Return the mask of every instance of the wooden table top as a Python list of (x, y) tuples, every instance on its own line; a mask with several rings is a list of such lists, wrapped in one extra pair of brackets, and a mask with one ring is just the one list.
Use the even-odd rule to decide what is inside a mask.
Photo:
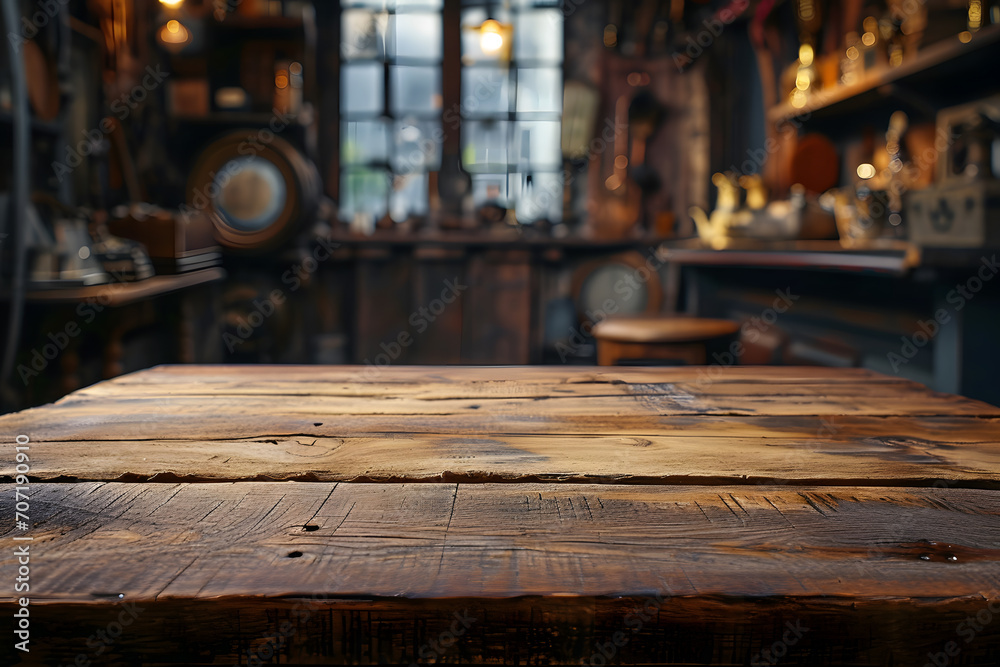
[[(75, 392), (54, 404), (0, 417), (5, 449), (0, 474), (8, 485), (15, 481), (14, 437), (30, 438), (30, 527), (4, 536), (31, 536), (32, 659), (71, 662), (92, 629), (114, 620), (119, 605), (133, 603), (149, 610), (108, 647), (106, 654), (153, 665), (153, 654), (192, 664), (255, 664), (269, 632), (292, 618), (294, 631), (273, 648), (283, 661), (378, 662), (443, 661), (577, 664), (594, 656), (644, 602), (657, 610), (613, 649), (616, 660), (661, 664), (750, 664), (783, 640), (782, 665), (921, 665), (954, 638), (967, 664), (998, 664), (1000, 623), (983, 627), (968, 645), (956, 637), (958, 622), (992, 603), (1000, 614), (1000, 408), (868, 371), (803, 368), (357, 367), (167, 366), (131, 374)], [(421, 655), (422, 642), (468, 607), (483, 617), (452, 648)], [(813, 628), (790, 645), (784, 623)], [(19, 598), (9, 585), (0, 598), (5, 614)], [(5, 517), (15, 514), (13, 490), (1, 499)], [(310, 617), (296, 620), (292, 610), (309, 598)], [(1, 560), (14, 572), (13, 548)], [(213, 618), (211, 629), (193, 618)]]

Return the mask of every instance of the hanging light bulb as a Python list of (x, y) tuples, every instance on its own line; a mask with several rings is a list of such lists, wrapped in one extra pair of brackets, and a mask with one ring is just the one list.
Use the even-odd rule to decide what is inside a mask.
[(487, 19), (480, 27), (480, 42), (481, 48), (484, 53), (491, 54), (497, 53), (504, 45), (504, 39), (502, 26), (499, 22), (493, 19)]
[(157, 34), (159, 41), (166, 46), (176, 48), (188, 43), (191, 39), (190, 31), (181, 23), (175, 19), (170, 19), (160, 29)]

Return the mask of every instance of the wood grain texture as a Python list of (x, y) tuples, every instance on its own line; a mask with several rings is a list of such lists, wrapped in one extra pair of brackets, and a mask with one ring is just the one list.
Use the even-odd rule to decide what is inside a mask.
[[(31, 440), (32, 621), (38, 638), (28, 664), (71, 664), (80, 654), (97, 664), (253, 664), (286, 621), (292, 629), (273, 650), (273, 661), (292, 664), (332, 663), (601, 664), (602, 650), (623, 627), (628, 634), (609, 662), (675, 666), (772, 664), (765, 655), (793, 624), (811, 628), (773, 662), (788, 665), (922, 667), (951, 641), (962, 641), (957, 665), (997, 665), (1000, 654), (1000, 625), (977, 614), (1000, 614), (1000, 408), (867, 371), (791, 368), (160, 367), (94, 385), (48, 405), (0, 418), (0, 442), (25, 433)], [(145, 610), (99, 657), (90, 637), (118, 616), (120, 598)], [(445, 652), (425, 652), (465, 610), (480, 619)], [(10, 456), (0, 462), (0, 481), (12, 482), (17, 469)], [(966, 644), (959, 632), (970, 616), (982, 624)], [(21, 660), (8, 643), (0, 645), (0, 665)], [(10, 591), (0, 594), (0, 613), (11, 613), (17, 602)], [(624, 625), (650, 603), (655, 608), (636, 628)], [(0, 512), (14, 515), (13, 493), (0, 495)], [(16, 567), (12, 548), (0, 554), (7, 571)], [(301, 617), (302, 600), (320, 593)]]
[[(924, 486), (940, 483), (971, 488), (1000, 487), (1000, 409), (964, 398), (934, 393), (917, 384), (864, 371), (833, 372), (817, 369), (717, 369), (718, 380), (704, 381), (705, 369), (394, 368), (370, 374), (359, 369), (280, 367), (163, 367), (111, 380), (77, 392), (52, 405), (0, 418), (5, 439), (19, 432), (29, 433), (35, 445), (32, 473), (37, 480), (200, 481), (283, 480), (318, 481), (533, 481), (698, 484), (756, 484), (765, 483)], [(13, 479), (14, 461), (0, 462), (0, 479)]]
[[(702, 487), (528, 484), (315, 484), (246, 482), (235, 484), (145, 484), (93, 483), (34, 485), (33, 501), (40, 509), (33, 528), (32, 555), (41, 564), (31, 582), (35, 602), (80, 602), (123, 595), (132, 600), (195, 599), (234, 596), (284, 597), (323, 592), (332, 597), (423, 598), (510, 598), (522, 596), (641, 596), (658, 592), (672, 596), (909, 598), (930, 600), (975, 596), (1000, 575), (1000, 493), (980, 490), (812, 487)], [(12, 499), (4, 496), (0, 508), (13, 515)]]
[[(985, 432), (964, 434), (974, 440), (957, 443), (929, 427), (917, 438), (918, 426), (900, 423), (895, 436), (858, 436), (859, 424), (834, 423), (854, 431), (829, 435), (803, 427), (799, 436), (763, 428), (745, 428), (727, 435), (683, 429), (656, 436), (510, 435), (439, 433), (396, 433), (346, 437), (274, 434), (241, 439), (63, 440), (34, 441), (32, 479), (52, 481), (150, 481), (229, 482), (257, 480), (419, 482), (497, 482), (546, 481), (568, 483), (695, 484), (826, 484), (868, 486), (934, 486), (1000, 489), (1000, 454), (995, 437)], [(0, 465), (0, 480), (13, 481), (16, 463), (8, 461)]]

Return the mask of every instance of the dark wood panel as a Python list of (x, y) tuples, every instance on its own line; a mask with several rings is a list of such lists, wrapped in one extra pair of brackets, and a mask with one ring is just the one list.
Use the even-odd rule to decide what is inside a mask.
[(407, 363), (413, 356), (413, 347), (401, 347), (398, 358), (391, 358), (384, 346), (391, 347), (402, 333), (413, 310), (414, 286), (412, 281), (413, 261), (409, 257), (386, 255), (359, 261), (356, 266), (356, 296), (353, 350), (355, 362), (369, 366)]
[(465, 364), (487, 363), (492, 364), (525, 364), (531, 362), (531, 317), (532, 311), (531, 268), (528, 253), (516, 251), (503, 252), (497, 251), (477, 255), (470, 259), (468, 270), (469, 291), (463, 329), (462, 358)]

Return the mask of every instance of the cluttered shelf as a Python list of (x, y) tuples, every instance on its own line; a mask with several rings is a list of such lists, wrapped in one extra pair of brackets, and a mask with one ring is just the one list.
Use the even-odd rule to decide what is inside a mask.
[(69, 303), (98, 298), (103, 306), (121, 306), (176, 291), (220, 280), (226, 275), (222, 268), (212, 267), (175, 275), (160, 275), (133, 282), (117, 282), (79, 287), (28, 290), (26, 297), (28, 302)]
[(856, 83), (821, 90), (813, 95), (803, 106), (797, 107), (786, 101), (771, 108), (767, 114), (768, 120), (774, 123), (805, 119), (812, 115), (847, 112), (864, 105), (879, 95), (884, 86), (909, 84), (920, 85), (933, 81), (946, 80), (953, 82), (954, 77), (983, 79), (987, 71), (972, 66), (981, 59), (987, 58), (991, 53), (995, 59), (1000, 49), (1000, 25), (991, 25), (973, 33), (969, 42), (963, 42), (957, 35), (924, 48), (911, 60), (895, 67), (886, 66), (873, 70)]
[(958, 268), (975, 266), (994, 252), (981, 248), (950, 248), (946, 249), (922, 248), (906, 241), (891, 239), (877, 239), (857, 248), (844, 248), (839, 241), (760, 241), (748, 239), (730, 239), (723, 249), (713, 249), (696, 239), (684, 239), (663, 243), (658, 252), (662, 260), (685, 265), (834, 270), (852, 272), (880, 273), (901, 276), (918, 267)]

